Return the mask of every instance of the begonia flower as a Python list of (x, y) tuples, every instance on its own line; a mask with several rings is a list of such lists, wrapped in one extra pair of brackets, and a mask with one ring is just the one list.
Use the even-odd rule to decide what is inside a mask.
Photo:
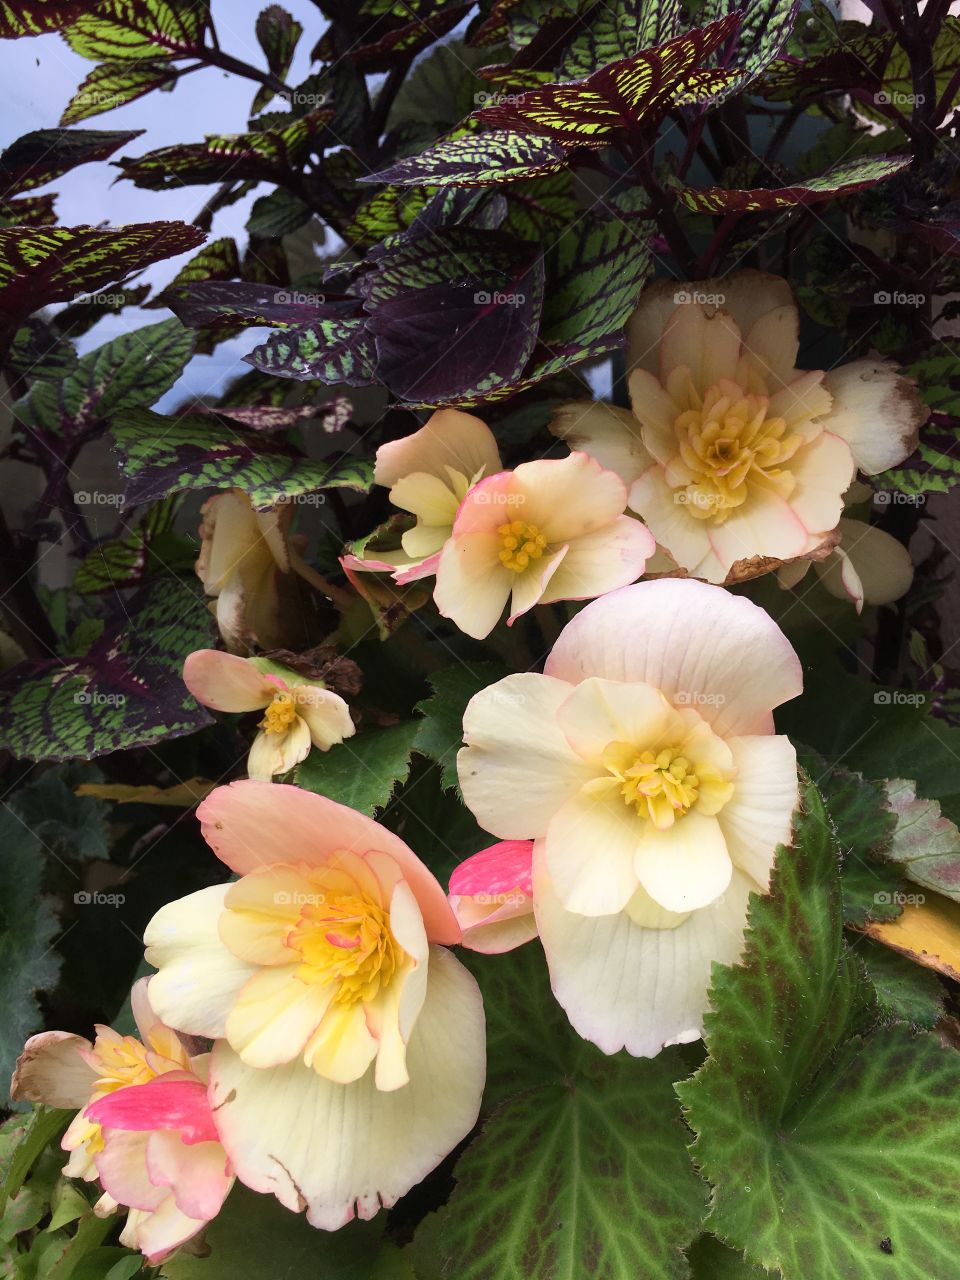
[(206, 1078), (207, 1054), (193, 1056), (178, 1034), (158, 1019), (149, 1002), (146, 978), (136, 983), (130, 997), (140, 1040), (98, 1025), (94, 1043), (74, 1034), (56, 1031), (42, 1033), (29, 1039), (14, 1071), (12, 1097), (78, 1111), (60, 1143), (71, 1154), (63, 1172), (67, 1176), (99, 1181), (104, 1191), (94, 1210), (102, 1217), (124, 1206), (128, 1215), (119, 1242), (142, 1251), (152, 1266), (199, 1232), (218, 1213), (235, 1179), (218, 1136), (207, 1095)]
[(665, 1045), (693, 1040), (701, 1034), (712, 962), (735, 962), (741, 953), (749, 893), (766, 891), (778, 844), (789, 842), (798, 789), (795, 751), (787, 739), (774, 733), (771, 710), (802, 691), (801, 668), (794, 650), (771, 618), (754, 604), (719, 588), (687, 580), (665, 579), (624, 588), (589, 605), (562, 631), (541, 674), (513, 674), (475, 695), (466, 709), (458, 771), (464, 799), (482, 827), (505, 841), (533, 839), (533, 906), (555, 993), (577, 1031), (610, 1054), (622, 1048), (638, 1056), (653, 1056)]
[(475, 980), (445, 947), (460, 940), (461, 931), (439, 883), (403, 841), (374, 821), (327, 798), (295, 787), (249, 780), (216, 789), (198, 808), (204, 838), (238, 880), (197, 891), (160, 909), (146, 929), (147, 958), (159, 971), (150, 981), (151, 1001), (181, 1032), (215, 1038), (210, 1067), (210, 1096), (222, 1142), (240, 1179), (255, 1191), (270, 1193), (318, 1227), (334, 1230), (356, 1215), (367, 1218), (390, 1206), (433, 1168), (474, 1127), (485, 1075), (485, 1036), (482, 1003)]
[(466, 858), (451, 875), (449, 885), (450, 903), (463, 931), (462, 945), (477, 952), (498, 953), (512, 949), (536, 937), (537, 927), (533, 912), (532, 883), (532, 840), (501, 841)]
[(536, 460), (475, 483), (459, 507), (451, 535), (440, 554), (434, 598), (439, 611), (470, 636), (482, 639), (494, 628), (509, 600), (509, 624), (538, 604), (592, 598), (637, 580), (655, 548), (654, 540), (641, 523), (625, 514), (626, 489), (619, 477), (582, 452), (565, 458)]
[(892, 362), (876, 357), (861, 358), (828, 371), (798, 370), (799, 315), (787, 281), (755, 271), (742, 272), (679, 287), (675, 281), (659, 281), (644, 292), (628, 327), (627, 360), (632, 413), (601, 404), (569, 404), (561, 409), (551, 429), (570, 445), (614, 469), (630, 487), (629, 507), (645, 521), (659, 544), (683, 571), (711, 582), (730, 583), (773, 569), (788, 561), (827, 555), (835, 542), (843, 495), (858, 469), (871, 475), (895, 466), (911, 452), (927, 412), (912, 383)]
[(247, 658), (207, 648), (193, 652), (185, 660), (182, 679), (198, 702), (217, 711), (239, 713), (261, 710), (265, 712), (247, 759), (249, 777), (265, 781), (294, 767), (308, 756), (312, 744), (323, 752), (356, 733), (346, 701), (319, 681), (306, 679), (264, 658)]

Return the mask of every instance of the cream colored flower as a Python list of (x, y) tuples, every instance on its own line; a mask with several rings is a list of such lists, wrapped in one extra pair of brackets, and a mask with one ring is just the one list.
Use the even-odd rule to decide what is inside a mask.
[(602, 405), (567, 405), (551, 428), (574, 448), (591, 454), (631, 486), (629, 503), (677, 565), (692, 575), (717, 583), (739, 581), (796, 559), (827, 555), (835, 541), (844, 493), (858, 468), (871, 475), (897, 465), (913, 448), (926, 411), (913, 386), (888, 360), (864, 358), (826, 372), (797, 370), (800, 318), (786, 280), (745, 270), (728, 277), (684, 285), (662, 281), (646, 290), (628, 327), (628, 366), (632, 413)]
[(307, 757), (312, 744), (323, 752), (356, 733), (346, 701), (317, 681), (310, 681), (263, 658), (244, 658), (208, 648), (191, 653), (184, 662), (183, 680), (198, 702), (217, 711), (240, 713), (261, 710), (265, 711), (248, 757), (248, 773), (251, 778), (269, 781), (274, 775), (286, 772)]

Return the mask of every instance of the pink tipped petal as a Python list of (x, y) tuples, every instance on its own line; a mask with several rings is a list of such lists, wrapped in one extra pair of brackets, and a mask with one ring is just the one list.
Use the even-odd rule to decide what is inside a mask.
[(107, 1094), (87, 1108), (86, 1116), (107, 1128), (135, 1131), (179, 1130), (184, 1144), (216, 1141), (217, 1133), (206, 1095), (206, 1086), (198, 1079), (168, 1077), (180, 1075), (172, 1072), (144, 1084), (124, 1087)]
[(490, 955), (505, 953), (527, 943), (537, 936), (537, 927), (531, 898), (527, 910), (521, 914), (497, 920), (491, 919), (468, 927), (464, 921), (464, 933), (461, 945), (468, 950)]
[(736, 963), (742, 951), (748, 896), (754, 882), (736, 870), (727, 891), (713, 904), (693, 913), (675, 927), (648, 928), (637, 924), (626, 911), (603, 917), (580, 916), (565, 910), (552, 890), (545, 866), (535, 858), (534, 878), (540, 936), (549, 963), (552, 989), (576, 1031), (610, 1055), (624, 1048), (634, 1056), (653, 1057), (666, 1045), (693, 1041), (701, 1035), (713, 962)]
[(892, 361), (868, 358), (841, 365), (825, 376), (825, 386), (833, 398), (833, 406), (825, 426), (847, 442), (861, 471), (875, 475), (896, 465), (915, 449), (919, 428), (929, 417), (929, 411), (919, 396), (912, 380), (900, 374)]
[(251, 662), (239, 656), (211, 649), (194, 651), (184, 660), (183, 679), (189, 690), (201, 704), (222, 712), (247, 712), (267, 707), (277, 690)]
[(430, 952), (426, 998), (406, 1050), (410, 1083), (387, 1093), (377, 1088), (371, 1070), (348, 1086), (325, 1080), (299, 1062), (263, 1071), (245, 1065), (224, 1041), (215, 1046), (211, 1064), (211, 1099), (224, 1146), (238, 1177), (255, 1191), (274, 1195), (291, 1211), (306, 1211), (311, 1225), (333, 1231), (355, 1217), (370, 1218), (395, 1202), (426, 1175), (469, 1133), (477, 1119), (485, 1072), (485, 1040), (482, 1001), (475, 980), (451, 954), (436, 946)]
[(498, 842), (466, 858), (452, 873), (449, 883), (450, 894), (465, 896), (506, 894), (518, 890), (525, 894), (532, 893), (532, 854), (533, 842), (529, 840), (507, 840)]
[(406, 568), (398, 567), (393, 575), (395, 582), (399, 585), (408, 585), (413, 582), (435, 575), (440, 564), (440, 551), (428, 556), (418, 563), (413, 564)]
[(608, 526), (574, 539), (569, 545), (566, 555), (546, 585), (540, 599), (544, 604), (563, 599), (578, 600), (594, 598), (634, 582), (644, 572), (648, 557), (652, 555), (656, 545), (652, 534), (639, 521), (628, 516), (620, 516)]
[(553, 815), (595, 772), (574, 753), (556, 722), (556, 711), (572, 690), (568, 684), (533, 673), (511, 675), (479, 692), (468, 704), (464, 718), (464, 739), (467, 745), (457, 756), (458, 774), (465, 801), (484, 829), (506, 840), (531, 839), (544, 834)]
[(448, 541), (441, 554), (437, 572), (434, 600), (441, 615), (452, 620), (462, 632), (477, 639), (483, 639), (494, 629), (502, 614), (514, 584), (514, 575), (499, 562), (500, 538), (495, 532), (468, 532), (461, 536), (455, 536)]
[(512, 473), (514, 488), (525, 496), (525, 502), (516, 515), (536, 525), (551, 544), (564, 543), (610, 523), (622, 514), (626, 505), (627, 489), (615, 472), (605, 470), (596, 460), (584, 453), (573, 453), (563, 459), (543, 459), (520, 464)]
[(653, 466), (638, 478), (630, 490), (628, 507), (643, 518), (656, 542), (664, 548), (678, 565), (692, 574), (703, 577), (712, 576), (704, 572), (704, 562), (712, 555), (707, 523), (692, 516), (684, 503), (678, 502), (678, 496), (686, 497), (685, 491), (672, 489), (666, 482), (662, 466)]
[(11, 1097), (17, 1101), (30, 1101), (64, 1109), (83, 1108), (89, 1100), (97, 1074), (82, 1054), (92, 1048), (90, 1041), (73, 1033), (49, 1031), (30, 1037), (17, 1060), (11, 1084)]
[(630, 411), (604, 402), (573, 402), (560, 407), (550, 425), (551, 432), (565, 442), (571, 450), (580, 451), (592, 457), (603, 467), (616, 473), (627, 487), (649, 466), (651, 460), (641, 439), (639, 422)]
[(470, 479), (481, 471), (488, 475), (500, 470), (501, 464), (495, 436), (479, 418), (456, 410), (447, 409), (435, 412), (423, 428), (408, 437), (382, 445), (377, 451), (375, 478), (377, 484), (392, 487), (403, 477), (416, 472), (424, 472), (446, 479), (446, 467), (450, 467)]
[(103, 1189), (120, 1204), (148, 1212), (158, 1210), (168, 1196), (167, 1189), (156, 1185), (150, 1180), (146, 1160), (149, 1133), (118, 1129), (105, 1132), (104, 1148), (95, 1156), (97, 1172)]
[(375, 850), (389, 854), (399, 865), (419, 903), (430, 940), (450, 945), (459, 941), (459, 930), (441, 885), (405, 843), (374, 820), (332, 800), (295, 786), (246, 780), (215, 789), (197, 809), (204, 837), (217, 856), (238, 875), (294, 860), (313, 866), (324, 866), (333, 853), (344, 850), (359, 853)]
[(510, 612), (507, 621), (508, 626), (512, 626), (516, 620), (542, 601), (546, 603), (546, 595), (550, 594), (552, 599), (561, 598), (553, 594), (554, 580), (570, 550), (570, 546), (565, 544), (552, 553), (548, 553), (532, 563), (526, 571), (515, 576), (511, 595)]
[(795, 748), (785, 736), (764, 736), (733, 737), (728, 742), (737, 772), (733, 795), (717, 816), (733, 864), (750, 876), (763, 892), (767, 890), (778, 844), (789, 845), (791, 838), (792, 816), (798, 802), (798, 780)]
[(637, 845), (634, 865), (639, 882), (654, 901), (669, 911), (676, 913), (689, 912), (706, 907), (723, 894), (730, 882), (732, 865), (722, 830), (716, 817), (706, 816), (692, 809), (666, 830), (657, 830), (650, 825)]
[(209, 1221), (217, 1215), (234, 1181), (222, 1146), (217, 1139), (186, 1147), (174, 1133), (158, 1132), (150, 1135), (147, 1145), (146, 1159), (149, 1178), (155, 1185), (169, 1188), (179, 1210), (190, 1218)]
[(121, 1244), (141, 1251), (150, 1266), (159, 1265), (177, 1248), (195, 1236), (206, 1224), (206, 1220), (193, 1219), (180, 1211), (172, 1194), (166, 1191), (164, 1200), (156, 1210), (145, 1214), (137, 1210), (131, 1210), (119, 1239)]
[(824, 431), (809, 444), (799, 450), (791, 465), (791, 470), (796, 480), (796, 486), (789, 499), (790, 505), (808, 530), (813, 533), (828, 532), (836, 528), (843, 509), (843, 494), (855, 475), (856, 466), (847, 444), (837, 436)]
[(802, 671), (798, 657), (777, 624), (758, 606), (721, 588), (692, 581), (665, 579), (626, 587), (586, 606), (562, 632), (545, 666), (545, 674), (575, 685), (589, 676), (651, 684), (680, 705), (692, 705), (722, 735), (757, 732), (755, 725), (773, 709), (802, 692)]
[[(709, 544), (728, 573), (739, 561), (749, 561), (755, 558), (791, 559), (803, 553), (807, 546), (809, 531), (787, 501), (772, 492), (754, 490), (745, 504), (735, 509), (722, 524), (708, 526)], [(845, 482), (838, 485), (838, 495), (845, 486)]]
[(914, 570), (909, 552), (902, 544), (884, 531), (861, 521), (844, 518), (840, 520), (841, 542), (838, 551), (816, 566), (826, 589), (837, 598), (849, 597), (860, 609), (863, 604), (882, 605), (891, 603), (906, 594), (913, 580)]

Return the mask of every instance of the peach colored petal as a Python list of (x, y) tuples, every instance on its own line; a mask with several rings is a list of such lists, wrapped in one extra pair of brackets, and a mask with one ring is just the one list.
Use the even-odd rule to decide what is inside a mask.
[(229, 653), (205, 648), (189, 654), (184, 663), (183, 674), (184, 682), (197, 701), (215, 710), (232, 713), (253, 711), (268, 706), (277, 690), (277, 682), (268, 681), (247, 659)]
[(420, 430), (405, 438), (382, 445), (377, 451), (375, 478), (377, 484), (392, 487), (403, 477), (414, 472), (426, 472), (444, 478), (447, 465), (469, 478), (481, 471), (488, 475), (500, 470), (501, 464), (495, 438), (489, 428), (477, 417), (455, 410), (437, 410)]
[(540, 597), (540, 602), (545, 604), (560, 600), (578, 600), (594, 598), (633, 582), (645, 571), (648, 557), (653, 554), (656, 545), (653, 536), (645, 526), (631, 516), (620, 516), (610, 524), (572, 540), (569, 544), (565, 555), (548, 581)]
[(627, 492), (622, 480), (614, 472), (606, 470), (586, 453), (572, 453), (565, 459), (543, 459), (520, 464), (513, 472), (513, 490), (524, 496), (524, 504), (508, 518), (521, 518), (536, 525), (552, 545), (566, 542), (610, 523), (622, 514), (626, 505)]
[(629, 410), (603, 402), (572, 402), (559, 407), (549, 426), (550, 431), (565, 442), (570, 449), (587, 453), (605, 468), (614, 471), (627, 486), (650, 464), (650, 458), (641, 439), (639, 422)]
[[(447, 542), (441, 554), (437, 570), (434, 600), (441, 615), (450, 619), (466, 634), (478, 639), (484, 639), (499, 621), (513, 588), (515, 575), (501, 564), (498, 557), (501, 546), (499, 536), (493, 531), (480, 532), (468, 528), (461, 537), (456, 535)], [(473, 497), (471, 493), (461, 508), (461, 516)], [(469, 518), (482, 509), (476, 507), (467, 512)], [(494, 508), (490, 506), (485, 514), (493, 513)], [(512, 518), (499, 515), (499, 521)]]

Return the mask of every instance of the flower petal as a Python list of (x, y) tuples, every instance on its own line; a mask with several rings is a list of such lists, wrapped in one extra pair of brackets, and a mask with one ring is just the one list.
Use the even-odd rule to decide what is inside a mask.
[(356, 730), (347, 704), (341, 696), (329, 690), (300, 686), (294, 690), (297, 712), (306, 724), (314, 746), (323, 751), (354, 735)]
[(856, 466), (846, 442), (829, 432), (822, 432), (809, 444), (801, 448), (792, 460), (791, 469), (797, 483), (789, 499), (790, 505), (810, 533), (829, 532), (836, 528), (843, 509), (843, 495), (855, 474)]
[(728, 742), (737, 772), (733, 795), (716, 817), (726, 839), (727, 849), (734, 866), (747, 873), (763, 892), (767, 890), (777, 846), (790, 844), (793, 812), (798, 802), (797, 753), (787, 737), (773, 735), (732, 737)]
[(679, 705), (693, 705), (720, 735), (755, 732), (772, 709), (802, 692), (802, 668), (791, 644), (767, 613), (752, 603), (721, 588), (687, 580), (665, 579), (626, 587), (586, 606), (563, 630), (545, 664), (545, 674), (575, 684), (590, 676), (651, 684)]
[[(499, 621), (512, 589), (514, 575), (499, 562), (500, 538), (495, 532), (469, 532), (449, 539), (441, 553), (437, 569), (434, 600), (441, 615), (450, 619), (466, 634), (478, 639), (485, 638)], [(465, 504), (470, 502), (469, 494)]]
[(642, 749), (654, 743), (665, 729), (673, 709), (660, 690), (644, 683), (612, 681), (596, 677), (588, 677), (577, 685), (556, 711), (556, 719), (569, 744), (581, 758), (602, 767), (601, 758), (606, 747), (615, 742), (626, 742)]
[(616, 472), (605, 470), (596, 460), (585, 453), (572, 453), (564, 459), (541, 459), (520, 464), (512, 473), (514, 492), (525, 499), (510, 518), (521, 518), (536, 525), (552, 545), (565, 543), (610, 523), (624, 513), (628, 491)]
[[(628, 487), (652, 462), (641, 439), (640, 424), (629, 410), (603, 402), (572, 402), (559, 407), (549, 426), (550, 431), (565, 442), (571, 450), (581, 451), (592, 457), (603, 467), (616, 473)], [(657, 382), (656, 387), (663, 394)]]
[(459, 778), (465, 801), (484, 829), (504, 839), (529, 839), (544, 834), (555, 811), (595, 773), (572, 750), (556, 722), (556, 712), (572, 690), (569, 684), (534, 673), (521, 673), (507, 677), (473, 696), (464, 714), (464, 747), (459, 753), (457, 762)]
[(636, 519), (621, 515), (609, 525), (573, 539), (568, 545), (566, 554), (547, 583), (539, 601), (544, 604), (560, 600), (577, 600), (594, 598), (635, 581), (644, 572), (647, 560), (654, 552), (656, 544), (650, 531)]
[(487, 475), (501, 470), (501, 463), (495, 437), (491, 431), (478, 417), (455, 410), (447, 409), (436, 411), (421, 429), (405, 438), (382, 445), (377, 452), (374, 482), (391, 488), (403, 477), (416, 472), (426, 472), (445, 479), (448, 466), (470, 479), (480, 471)]
[(216, 788), (197, 809), (205, 840), (221, 860), (239, 876), (272, 865), (289, 863), (293, 860), (312, 866), (324, 866), (332, 854), (342, 850), (360, 853), (375, 850), (389, 854), (397, 862), (418, 900), (430, 941), (453, 943), (459, 940), (459, 931), (443, 890), (430, 871), (401, 839), (372, 819), (329, 799), (296, 786), (247, 780)]
[(177, 1131), (177, 1143), (190, 1145), (217, 1141), (217, 1133), (207, 1097), (206, 1085), (198, 1078), (177, 1072), (167, 1072), (146, 1083), (118, 1088), (100, 1098), (86, 1109), (86, 1116), (105, 1128), (135, 1132), (150, 1132), (156, 1130)]
[(305, 720), (297, 716), (286, 731), (278, 734), (261, 729), (255, 737), (248, 755), (247, 770), (251, 779), (267, 782), (275, 775), (286, 772), (306, 758), (310, 751), (312, 735)]
[(587, 916), (607, 915), (621, 911), (636, 891), (638, 883), (635, 860), (643, 827), (637, 814), (625, 805), (617, 790), (611, 795), (599, 798), (581, 792), (571, 798), (552, 819), (544, 843), (547, 866), (556, 895), (567, 910)]
[(838, 598), (856, 598), (857, 593), (849, 588), (850, 575), (856, 579), (861, 603), (872, 605), (884, 605), (899, 599), (909, 590), (914, 574), (913, 562), (906, 547), (886, 532), (863, 521), (842, 518), (839, 523), (841, 534), (840, 550), (844, 556), (834, 555), (815, 566), (827, 590)]
[(298, 1058), (321, 1023), (336, 993), (334, 984), (309, 983), (299, 979), (294, 965), (262, 968), (251, 977), (238, 994), (225, 1022), (225, 1035), (234, 1050), (251, 1066), (265, 1068), (276, 1066)]
[(509, 840), (496, 843), (468, 857), (455, 869), (450, 878), (449, 889), (451, 894), (473, 897), (481, 893), (489, 898), (518, 891), (528, 896), (532, 891), (532, 840)]
[(149, 1176), (153, 1185), (170, 1188), (178, 1209), (189, 1218), (209, 1221), (217, 1215), (233, 1183), (224, 1149), (217, 1139), (186, 1147), (175, 1133), (157, 1132), (150, 1135), (147, 1145), (146, 1159)]
[(233, 654), (211, 649), (203, 649), (189, 654), (184, 663), (182, 679), (198, 702), (215, 710), (226, 712), (247, 712), (267, 707), (277, 690), (277, 684), (268, 680), (246, 659)]
[(150, 1181), (146, 1160), (149, 1133), (115, 1129), (106, 1133), (104, 1147), (96, 1156), (96, 1166), (101, 1184), (106, 1192), (120, 1204), (147, 1211), (156, 1210), (168, 1196), (167, 1188), (157, 1186)]
[(211, 1099), (229, 1158), (240, 1179), (256, 1191), (275, 1194), (288, 1209), (306, 1212), (312, 1225), (333, 1231), (357, 1215), (366, 1219), (393, 1204), (432, 1170), (475, 1125), (485, 1073), (484, 1018), (480, 994), (474, 979), (453, 956), (437, 947), (431, 949), (427, 995), (406, 1050), (410, 1084), (389, 1092), (378, 1091), (371, 1071), (349, 1086), (328, 1082), (299, 1062), (268, 1070), (246, 1067), (224, 1041), (215, 1046), (211, 1066)]
[(224, 1035), (227, 1015), (246, 981), (257, 971), (256, 967), (236, 958), (221, 942), (218, 932), (218, 921), (224, 907), (224, 897), (231, 886), (224, 884), (203, 889), (167, 904), (156, 913), (145, 929), (146, 960), (160, 971), (149, 980), (149, 996), (152, 1007), (166, 1024), (188, 1034), (216, 1037)]
[(654, 901), (669, 911), (677, 913), (688, 912), (708, 906), (724, 893), (731, 879), (732, 864), (721, 827), (716, 817), (703, 815), (693, 808), (664, 831), (648, 826), (636, 847), (635, 870), (640, 883)]
[(17, 1101), (30, 1101), (64, 1109), (75, 1109), (87, 1106), (98, 1075), (80, 1053), (92, 1049), (91, 1041), (74, 1034), (58, 1031), (47, 1031), (29, 1038), (17, 1060), (11, 1084), (11, 1097)]
[[(772, 492), (752, 486), (748, 498), (742, 506), (734, 509), (722, 524), (708, 526), (708, 538), (713, 549), (724, 568), (729, 572), (739, 561), (747, 561), (757, 558), (790, 559), (803, 553), (807, 546), (809, 530), (786, 500)], [(838, 496), (847, 484), (838, 482)]]
[(833, 408), (825, 424), (830, 431), (846, 440), (862, 472), (876, 474), (897, 465), (915, 448), (920, 426), (928, 419), (929, 411), (917, 393), (913, 380), (899, 373), (894, 362), (869, 358), (842, 365), (826, 375), (825, 384), (833, 399)]
[(689, 302), (677, 306), (666, 323), (660, 343), (660, 382), (665, 385), (672, 371), (684, 367), (689, 369), (695, 389), (701, 394), (722, 379), (731, 377), (736, 370), (741, 348), (741, 331), (732, 316), (722, 309)]
[(713, 962), (736, 963), (742, 951), (748, 897), (753, 881), (736, 870), (726, 893), (712, 905), (696, 911), (675, 928), (645, 928), (635, 923), (627, 913), (588, 918), (565, 911), (551, 887), (543, 858), (534, 858), (534, 877), (538, 926), (549, 966), (553, 991), (577, 1032), (610, 1055), (624, 1048), (635, 1056), (653, 1057), (666, 1045), (693, 1041), (701, 1035)]
[(634, 482), (629, 495), (629, 507), (643, 518), (656, 542), (666, 549), (679, 566), (691, 573), (703, 576), (702, 568), (705, 558), (713, 557), (706, 522), (691, 515), (686, 502), (678, 501), (678, 495), (686, 498), (686, 491), (675, 489), (666, 483), (663, 467), (652, 466)]

